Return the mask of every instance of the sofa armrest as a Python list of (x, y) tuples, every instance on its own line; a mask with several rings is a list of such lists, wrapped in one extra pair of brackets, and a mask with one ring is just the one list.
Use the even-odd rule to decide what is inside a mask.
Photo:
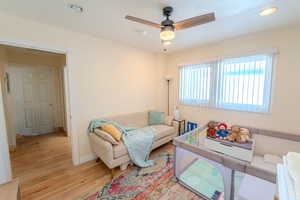
[(165, 125), (166, 125), (174, 127), (175, 130), (174, 137), (178, 136), (179, 123), (173, 120), (173, 116), (165, 116)]
[(113, 148), (112, 144), (107, 141), (103, 140), (102, 138), (98, 136), (94, 133), (91, 133), (89, 137), (90, 139), (91, 147), (93, 151), (97, 156), (97, 157), (101, 158), (101, 159), (109, 168), (111, 165), (111, 163), (113, 159)]

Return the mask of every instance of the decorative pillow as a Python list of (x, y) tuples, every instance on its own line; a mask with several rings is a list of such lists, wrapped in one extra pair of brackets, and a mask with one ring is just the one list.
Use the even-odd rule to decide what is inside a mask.
[(149, 125), (153, 125), (164, 124), (165, 122), (164, 112), (156, 111), (150, 111), (148, 114), (148, 123)]
[(114, 145), (118, 145), (119, 143), (109, 134), (99, 129), (95, 129), (95, 134), (96, 134), (102, 138), (104, 140), (109, 142)]
[(101, 130), (106, 132), (112, 136), (115, 140), (120, 141), (121, 139), (122, 134), (114, 125), (110, 124), (105, 124), (101, 126), (100, 127)]

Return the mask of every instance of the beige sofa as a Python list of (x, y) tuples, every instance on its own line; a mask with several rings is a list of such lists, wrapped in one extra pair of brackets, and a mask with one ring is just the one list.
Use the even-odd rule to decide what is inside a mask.
[[(130, 162), (131, 160), (128, 154), (126, 146), (122, 142), (118, 145), (114, 145), (104, 140), (100, 137), (94, 133), (90, 133), (90, 141), (91, 147), (93, 151), (110, 169), (114, 169), (116, 167), (120, 166), (120, 170), (125, 170)], [(152, 149), (154, 149), (170, 141), (177, 136), (178, 128), (178, 123), (174, 122), (168, 117), (166, 117), (166, 122), (169, 121), (169, 124), (151, 125), (156, 130), (155, 139)], [(122, 125), (132, 127), (144, 127), (148, 126), (148, 111), (143, 112), (135, 113), (111, 117), (107, 117), (106, 119), (114, 120)]]

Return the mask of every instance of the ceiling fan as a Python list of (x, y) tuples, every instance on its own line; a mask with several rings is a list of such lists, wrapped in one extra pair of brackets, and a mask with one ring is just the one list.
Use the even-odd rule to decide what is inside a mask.
[(125, 16), (125, 19), (140, 23), (151, 26), (156, 28), (160, 28), (161, 30), (160, 34), (160, 38), (164, 44), (171, 44), (171, 40), (175, 38), (175, 30), (180, 30), (189, 28), (207, 23), (214, 21), (215, 21), (215, 15), (214, 13), (210, 13), (203, 15), (197, 16), (177, 22), (176, 23), (168, 18), (170, 17), (173, 11), (172, 7), (168, 6), (168, 7), (163, 8), (163, 14), (166, 18), (165, 20), (160, 23), (162, 24), (155, 23), (150, 21), (135, 17), (129, 15)]

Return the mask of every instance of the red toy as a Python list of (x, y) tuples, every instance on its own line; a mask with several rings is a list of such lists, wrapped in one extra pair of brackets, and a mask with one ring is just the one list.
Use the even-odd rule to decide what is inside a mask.
[(216, 124), (212, 122), (209, 122), (208, 125), (207, 133), (207, 137), (214, 138), (218, 137), (217, 136), (216, 132), (217, 132), (216, 128)]

